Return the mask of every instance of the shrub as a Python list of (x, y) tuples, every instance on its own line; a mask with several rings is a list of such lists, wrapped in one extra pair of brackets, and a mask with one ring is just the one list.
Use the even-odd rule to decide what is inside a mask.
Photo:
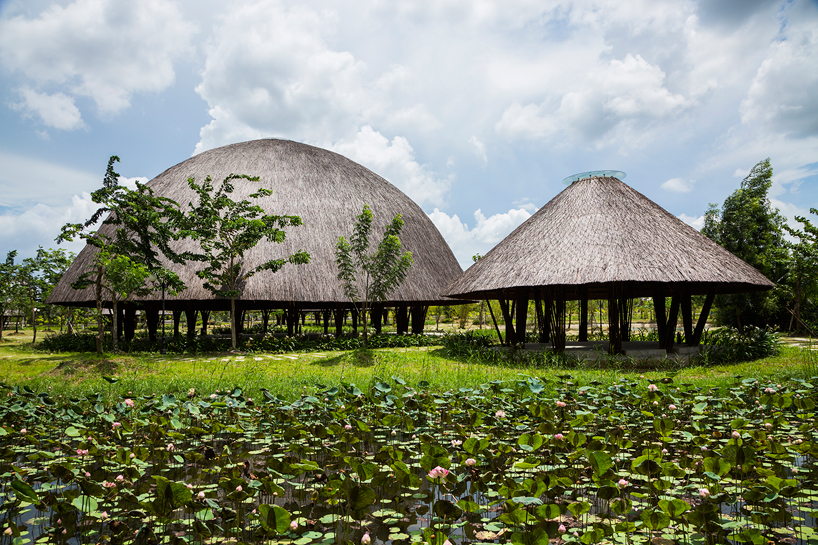
[(734, 328), (723, 328), (711, 331), (706, 331), (703, 337), (702, 342), (705, 346), (702, 358), (704, 363), (715, 364), (750, 361), (778, 354), (780, 347), (780, 341), (775, 331), (769, 328), (758, 328), (751, 325), (742, 332)]
[[(298, 351), (321, 351), (350, 350), (363, 348), (363, 340), (359, 337), (345, 337), (337, 338), (311, 335), (290, 337), (269, 334), (264, 336), (241, 337), (239, 344), (239, 350), (250, 352), (259, 352), (280, 353)], [(166, 348), (168, 353), (183, 354), (225, 352), (231, 350), (231, 339), (211, 336), (189, 339), (185, 336), (166, 338)], [(51, 352), (95, 352), (95, 334), (73, 334), (65, 333), (48, 337), (35, 347), (41, 350)], [(441, 345), (444, 339), (438, 336), (381, 334), (370, 336), (368, 348), (399, 348)], [(128, 341), (121, 341), (120, 346), (123, 351), (132, 352), (154, 352), (159, 350), (160, 343), (151, 342), (146, 338), (141, 337)], [(105, 350), (111, 350), (112, 346), (110, 335), (106, 335), (103, 345)]]

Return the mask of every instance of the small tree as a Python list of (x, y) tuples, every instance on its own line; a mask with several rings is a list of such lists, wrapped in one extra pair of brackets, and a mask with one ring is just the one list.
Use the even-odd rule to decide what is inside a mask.
[[(793, 301), (792, 315), (789, 328), (790, 332), (794, 323), (796, 329), (800, 330), (805, 327), (805, 322), (802, 318), (803, 310), (803, 304), (806, 299), (811, 299), (810, 295), (815, 295), (817, 278), (815, 273), (818, 262), (818, 226), (813, 225), (809, 219), (796, 215), (795, 220), (801, 224), (801, 230), (794, 229), (785, 224), (783, 228), (796, 242), (788, 242), (787, 244), (791, 251), (789, 279), (793, 289), (792, 301)], [(810, 212), (818, 216), (818, 210), (811, 208)]]
[[(113, 277), (122, 273), (119, 269), (126, 262), (146, 268), (151, 274), (144, 278), (161, 278), (164, 286), (173, 294), (186, 288), (176, 274), (164, 267), (161, 257), (178, 264), (185, 264), (185, 257), (175, 252), (169, 244), (180, 237), (178, 233), (183, 217), (176, 202), (169, 198), (156, 196), (151, 188), (137, 182), (137, 188), (133, 190), (119, 184), (119, 174), (114, 171), (114, 164), (120, 160), (117, 156), (110, 156), (102, 188), (92, 193), (92, 201), (102, 206), (83, 224), (65, 224), (56, 242), (71, 241), (77, 236), (98, 249), (89, 270), (84, 271), (72, 286), (76, 289), (84, 289), (93, 283), (96, 300), (98, 331), (96, 342), (97, 353), (102, 354), (104, 330), (102, 317), (103, 295), (116, 292), (115, 285), (120, 281)], [(143, 294), (153, 293), (159, 289), (159, 283), (144, 284), (138, 290)], [(108, 234), (88, 230), (96, 225), (104, 217), (102, 225), (109, 226)], [(117, 262), (115, 269), (108, 271), (106, 264), (118, 256), (124, 256), (127, 260)], [(114, 339), (117, 334), (116, 327), (112, 332)]]
[(5, 324), (5, 312), (11, 305), (14, 294), (17, 265), (15, 265), (14, 260), (17, 255), (17, 250), (12, 250), (7, 253), (5, 262), (0, 262), (0, 340), (2, 340), (3, 328)]
[(32, 343), (36, 342), (37, 329), (36, 324), (36, 313), (38, 309), (38, 304), (44, 301), (56, 283), (71, 263), (73, 254), (67, 253), (63, 250), (45, 250), (40, 246), (35, 258), (26, 258), (16, 269), (16, 282), (20, 293), (30, 311), (33, 331)]
[(719, 324), (735, 326), (741, 329), (748, 325), (763, 326), (781, 322), (784, 317), (782, 300), (785, 293), (779, 283), (786, 276), (787, 264), (789, 258), (783, 231), (785, 220), (778, 210), (773, 208), (768, 196), (772, 181), (773, 170), (769, 158), (755, 165), (741, 183), (741, 187), (727, 198), (720, 209), (715, 205), (711, 204), (705, 215), (705, 224), (701, 232), (758, 270), (777, 285), (772, 291), (762, 293), (718, 295), (714, 303)]
[[(300, 264), (310, 263), (310, 255), (302, 250), (286, 258), (271, 259), (252, 269), (243, 269), (243, 257), (246, 251), (252, 249), (263, 239), (277, 243), (285, 241), (285, 227), (302, 225), (301, 217), (284, 215), (268, 215), (261, 207), (246, 200), (236, 202), (230, 196), (234, 189), (232, 181), (241, 179), (257, 183), (258, 177), (231, 174), (224, 179), (219, 188), (215, 190), (210, 176), (200, 186), (190, 177), (188, 184), (198, 197), (198, 204), (191, 203), (184, 234), (197, 240), (201, 248), (201, 254), (190, 253), (189, 258), (207, 263), (205, 267), (197, 272), (197, 276), (205, 280), (204, 287), (216, 296), (230, 298), (231, 334), (233, 350), (237, 348), (236, 298), (240, 296), (239, 281), (249, 278), (262, 271), (277, 272), (285, 263)], [(252, 199), (271, 195), (272, 191), (262, 188), (248, 196)]]
[(372, 304), (385, 301), (389, 293), (403, 282), (412, 264), (411, 252), (401, 253), (401, 244), (399, 236), (404, 223), (399, 213), (384, 230), (384, 235), (375, 252), (371, 254), (369, 239), (372, 228), (373, 215), (368, 205), (364, 204), (362, 213), (357, 216), (352, 237), (350, 241), (341, 235), (336, 244), (336, 261), (338, 268), (338, 278), (342, 284), (345, 295), (353, 304), (359, 307), (363, 322), (363, 340), (366, 347), (368, 339), (368, 325), (367, 315)]

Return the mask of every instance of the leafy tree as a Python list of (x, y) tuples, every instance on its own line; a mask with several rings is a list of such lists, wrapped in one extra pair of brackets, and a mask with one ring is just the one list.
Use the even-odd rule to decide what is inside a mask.
[(338, 278), (343, 287), (345, 295), (354, 305), (359, 305), (364, 327), (363, 332), (364, 347), (368, 339), (367, 314), (372, 304), (385, 301), (389, 293), (403, 282), (412, 264), (411, 252), (401, 253), (401, 244), (399, 236), (404, 223), (399, 213), (386, 228), (376, 251), (371, 252), (369, 239), (372, 229), (373, 215), (368, 205), (364, 204), (362, 212), (356, 219), (350, 242), (341, 235), (336, 244), (336, 263), (338, 267)]
[[(772, 184), (773, 170), (769, 158), (755, 165), (736, 191), (727, 198), (720, 209), (712, 203), (705, 215), (705, 224), (701, 232), (732, 253), (757, 269), (777, 285), (786, 275), (788, 260), (787, 246), (784, 236), (785, 219), (770, 203), (768, 192)], [(775, 289), (763, 293), (719, 295), (714, 304), (717, 311), (717, 320), (720, 324), (734, 326), (740, 329), (748, 325), (763, 326), (781, 323), (783, 305), (782, 301), (787, 291), (778, 285)]]
[(15, 283), (15, 279), (17, 267), (14, 262), (17, 252), (15, 249), (7, 253), (5, 262), (0, 262), (0, 340), (2, 340), (3, 328), (5, 324), (5, 312), (11, 305), (12, 300), (14, 296)]
[[(803, 319), (804, 301), (816, 298), (818, 287), (818, 278), (815, 273), (818, 268), (818, 226), (813, 225), (809, 219), (796, 215), (795, 220), (801, 224), (801, 229), (794, 229), (785, 224), (784, 229), (796, 242), (788, 242), (791, 253), (789, 281), (793, 288), (792, 300), (793, 304), (789, 330), (792, 330), (793, 324), (799, 330), (803, 329), (806, 325)], [(818, 215), (818, 210), (811, 208), (810, 213)]]
[[(237, 348), (236, 299), (241, 295), (239, 282), (263, 271), (277, 272), (285, 263), (300, 264), (310, 263), (310, 255), (302, 250), (286, 258), (271, 259), (252, 269), (245, 269), (243, 259), (245, 252), (253, 248), (263, 239), (277, 243), (285, 241), (285, 227), (302, 225), (301, 217), (284, 215), (269, 215), (259, 206), (247, 200), (235, 201), (229, 196), (234, 190), (233, 180), (258, 181), (258, 177), (231, 174), (224, 179), (218, 189), (214, 189), (210, 176), (199, 186), (192, 177), (187, 182), (198, 198), (197, 204), (191, 203), (185, 233), (199, 242), (201, 254), (190, 254), (191, 259), (202, 261), (207, 265), (197, 272), (197, 276), (205, 280), (204, 287), (218, 297), (231, 298), (231, 332), (233, 349)], [(270, 190), (260, 188), (248, 197), (254, 199), (273, 194)]]
[[(132, 279), (140, 275), (141, 268), (147, 269), (150, 274), (144, 277), (144, 281), (155, 280), (127, 292), (146, 294), (155, 292), (163, 285), (172, 293), (178, 293), (186, 288), (177, 275), (164, 266), (164, 259), (179, 264), (186, 263), (186, 257), (172, 250), (171, 243), (179, 238), (179, 229), (184, 218), (176, 202), (169, 198), (156, 196), (151, 188), (138, 182), (135, 191), (119, 184), (119, 174), (114, 171), (114, 164), (120, 160), (118, 156), (110, 156), (102, 187), (91, 194), (92, 201), (101, 205), (88, 220), (81, 224), (65, 224), (57, 241), (71, 241), (77, 236), (98, 249), (89, 269), (83, 272), (72, 286), (76, 289), (84, 289), (93, 284), (96, 298), (98, 333), (96, 342), (97, 352), (102, 354), (104, 329), (102, 316), (103, 298), (105, 294), (121, 293), (115, 287), (121, 278), (122, 271), (118, 268), (128, 262), (134, 267)], [(101, 226), (109, 226), (105, 233), (92, 230), (104, 216)], [(117, 267), (109, 273), (105, 265), (116, 262)], [(123, 256), (127, 260), (113, 261), (117, 256)], [(116, 338), (117, 331), (115, 327), (111, 335)]]
[(30, 313), (33, 330), (33, 336), (32, 343), (36, 342), (37, 327), (36, 312), (38, 308), (38, 304), (44, 302), (59, 279), (71, 263), (73, 259), (72, 255), (64, 250), (45, 250), (40, 246), (35, 257), (24, 259), (16, 269), (16, 283)]

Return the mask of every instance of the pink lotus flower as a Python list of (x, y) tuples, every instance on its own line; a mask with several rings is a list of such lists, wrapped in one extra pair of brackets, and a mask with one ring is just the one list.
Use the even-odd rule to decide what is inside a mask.
[(556, 406), (562, 408), (566, 407), (566, 403), (562, 401), (557, 401), (556, 404)]
[(113, 428), (116, 429), (121, 427), (121, 423), (119, 422), (113, 422), (112, 425)]
[(26, 428), (22, 428), (20, 431), (21, 434), (25, 435), (27, 433), (27, 429)]
[(451, 441), (452, 446), (455, 447), (462, 445), (462, 441), (460, 440), (456, 440), (456, 439)]
[(90, 452), (86, 449), (77, 449), (77, 455), (81, 456), (88, 455), (88, 452)]
[(673, 411), (677, 409), (677, 408), (674, 404), (670, 404), (668, 407), (669, 410)]
[(124, 476), (121, 474), (116, 477), (116, 481), (120, 483), (125, 481)]
[(129, 407), (132, 408), (134, 407), (134, 401), (128, 398), (124, 400), (124, 404)]
[(241, 492), (243, 489), (241, 485), (239, 485), (236, 487), (236, 491), (238, 492)]
[(501, 410), (497, 410), (499, 411), (496, 411), (495, 416), (496, 418), (501, 419), (506, 418), (506, 414), (505, 411)]
[(176, 450), (176, 448), (174, 444), (171, 443), (166, 446), (166, 450), (169, 452), (172, 452)]
[(658, 391), (660, 389), (654, 384), (650, 384), (648, 387), (649, 391), (654, 392)]
[(100, 519), (104, 521), (105, 520), (107, 519), (109, 515), (108, 515), (107, 511), (103, 511), (100, 515)]
[(554, 435), (554, 439), (559, 441), (564, 439), (564, 435), (560, 433), (558, 433)]
[(352, 425), (351, 424), (347, 424), (343, 427), (346, 428), (344, 429), (348, 431), (352, 429)]
[(293, 531), (297, 530), (298, 526), (298, 524), (296, 520), (292, 520), (294, 521), (291, 521), (290, 526), (289, 525), (291, 531)]
[(622, 488), (624, 488), (628, 486), (629, 484), (629, 482), (623, 478), (618, 481), (618, 486)]
[(465, 460), (464, 464), (469, 467), (477, 465), (476, 464), (476, 460), (472, 458), (469, 458)]
[(703, 498), (706, 498), (710, 496), (710, 492), (709, 489), (705, 488), (701, 488), (699, 491), (699, 495)]
[(560, 534), (564, 534), (567, 530), (564, 524), (560, 524), (559, 528), (558, 526), (558, 531)]
[(733, 431), (731, 435), (733, 438), (738, 439), (742, 436), (741, 435), (738, 431)]
[(772, 428), (772, 424), (768, 422), (769, 423), (765, 423), (765, 427), (768, 431), (769, 430)]
[(445, 478), (449, 475), (449, 470), (440, 466), (438, 466), (429, 471), (428, 476), (430, 479)]
[(368, 545), (371, 543), (371, 539), (369, 534), (367, 533), (363, 535), (361, 539), (361, 545)]
[(134, 459), (135, 457), (135, 453), (131, 452), (129, 456), (130, 459)]
[(200, 491), (197, 496), (198, 498), (198, 499), (202, 500), (205, 499), (205, 493), (204, 491)]
[(192, 484), (188, 483), (190, 484), (187, 484), (187, 488), (192, 490), (194, 488)]

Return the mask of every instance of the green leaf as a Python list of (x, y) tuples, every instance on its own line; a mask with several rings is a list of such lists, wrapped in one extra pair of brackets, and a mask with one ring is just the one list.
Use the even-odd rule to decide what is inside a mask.
[(640, 518), (647, 528), (654, 530), (660, 530), (669, 526), (670, 524), (670, 518), (666, 513), (661, 510), (653, 509), (642, 511)]
[(659, 507), (669, 516), (673, 519), (678, 519), (682, 514), (691, 509), (691, 506), (685, 501), (680, 499), (666, 500), (668, 499), (663, 499), (658, 502)]
[(586, 456), (595, 474), (600, 477), (606, 474), (613, 466), (613, 461), (609, 454), (604, 451), (586, 451)]
[(433, 510), (435, 514), (442, 518), (452, 521), (457, 520), (462, 514), (461, 508), (448, 500), (439, 500), (435, 502)]
[(291, 515), (288, 511), (277, 505), (260, 504), (258, 507), (259, 519), (262, 526), (266, 532), (283, 533), (288, 532), (291, 521)]
[(567, 508), (576, 519), (580, 516), (589, 512), (591, 507), (590, 503), (584, 501), (582, 502), (576, 502), (569, 504)]
[(39, 498), (35, 490), (31, 486), (24, 482), (18, 479), (14, 479), (11, 483), (12, 487), (18, 495), (23, 498), (27, 501), (34, 504), (39, 504), (40, 502)]
[(98, 503), (96, 499), (92, 497), (84, 495), (80, 495), (72, 500), (71, 504), (79, 510), (86, 513), (91, 513), (97, 511), (98, 507)]
[(353, 485), (347, 491), (347, 500), (351, 510), (356, 511), (363, 509), (373, 504), (377, 501), (377, 496), (373, 489), (365, 485)]

